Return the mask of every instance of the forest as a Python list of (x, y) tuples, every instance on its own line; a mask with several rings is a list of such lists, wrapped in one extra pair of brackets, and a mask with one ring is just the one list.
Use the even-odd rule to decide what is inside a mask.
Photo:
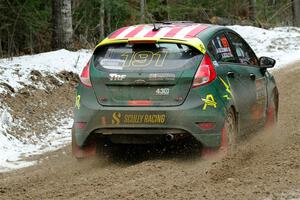
[(152, 23), (166, 21), (189, 21), (227, 25), (237, 24), (244, 25), (249, 25), (267, 28), (278, 26), (300, 26), (300, 0), (0, 0), (0, 57), (8, 57), (17, 55), (32, 54), (63, 48), (74, 50), (84, 48), (91, 48), (110, 33), (118, 28), (129, 25), (141, 23)]

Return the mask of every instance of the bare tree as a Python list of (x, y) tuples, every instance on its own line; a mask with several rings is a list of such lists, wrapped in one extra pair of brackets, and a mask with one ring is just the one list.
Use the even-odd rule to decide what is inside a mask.
[(104, 0), (101, 0), (100, 11), (100, 24), (99, 22), (100, 30), (100, 37), (101, 39), (104, 38), (105, 34), (104, 22), (105, 14), (105, 6), (104, 2), (105, 4)]
[(53, 30), (52, 47), (55, 49), (61, 48), (65, 48), (69, 49), (72, 48), (73, 44), (72, 35), (73, 37), (72, 19), (71, 4), (71, 0), (52, 0), (52, 8), (53, 26)]
[(146, 4), (145, 0), (140, 0), (140, 8), (141, 20), (139, 21), (144, 22), (145, 20), (145, 4)]
[(106, 14), (107, 22), (107, 32), (110, 33), (111, 33), (112, 29), (111, 23), (112, 19), (110, 18), (112, 18), (111, 14), (112, 10), (112, 7), (111, 2), (108, 2), (106, 9), (108, 11), (104, 14)]
[(256, 19), (256, 0), (248, 0), (249, 2), (249, 19), (253, 21), (257, 20)]
[(292, 4), (293, 16), (293, 22), (294, 26), (300, 27), (300, 0), (292, 0)]

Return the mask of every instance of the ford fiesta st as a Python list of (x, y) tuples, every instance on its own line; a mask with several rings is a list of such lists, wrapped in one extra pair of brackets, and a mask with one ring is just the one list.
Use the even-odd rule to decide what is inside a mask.
[(78, 158), (86, 156), (95, 152), (98, 143), (105, 141), (116, 144), (125, 143), (135, 144), (158, 143), (191, 137), (198, 141), (205, 149), (228, 149), (235, 145), (237, 138), (276, 122), (278, 107), (278, 92), (274, 78), (266, 69), (274, 67), (276, 61), (267, 57), (257, 57), (252, 49), (240, 35), (227, 27), (187, 22), (168, 22), (157, 24), (147, 24), (124, 27), (114, 32), (96, 46), (92, 56), (82, 72), (77, 90), (72, 139), (73, 154)]

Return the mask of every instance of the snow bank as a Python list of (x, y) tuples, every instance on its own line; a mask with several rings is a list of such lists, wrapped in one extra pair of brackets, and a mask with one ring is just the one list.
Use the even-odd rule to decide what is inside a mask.
[[(81, 50), (76, 52), (68, 51), (63, 49), (61, 50), (55, 51), (33, 55), (24, 56), (16, 57), (5, 59), (0, 59), (0, 83), (4, 83), (9, 85), (17, 91), (22, 88), (26, 85), (30, 85), (33, 83), (30, 79), (30, 73), (32, 70), (36, 70), (42, 73), (43, 75), (52, 74), (54, 75), (62, 71), (68, 71), (80, 74), (79, 73), (86, 64), (91, 56), (92, 51), (88, 50)], [(0, 84), (0, 94), (6, 91), (5, 87)]]
[(27, 133), (32, 135), (30, 138), (23, 138), (19, 139), (13, 136), (8, 133), (9, 127), (14, 123), (12, 117), (7, 110), (0, 109), (1, 114), (0, 117), (0, 172), (10, 171), (11, 170), (25, 167), (30, 166), (36, 163), (36, 161), (27, 161), (23, 159), (35, 155), (42, 154), (42, 153), (55, 150), (69, 143), (71, 139), (70, 129), (69, 129), (72, 125), (73, 120), (71, 118), (67, 118), (61, 121), (61, 123), (56, 130), (52, 131), (45, 135), (41, 138), (36, 137), (33, 133)]

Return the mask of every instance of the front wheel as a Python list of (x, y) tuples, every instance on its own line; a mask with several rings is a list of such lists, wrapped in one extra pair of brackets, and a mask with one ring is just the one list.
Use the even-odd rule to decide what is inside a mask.
[(275, 127), (275, 126), (277, 122), (278, 105), (274, 92), (271, 97), (270, 102), (269, 102), (267, 111), (266, 116), (265, 128), (271, 128)]

